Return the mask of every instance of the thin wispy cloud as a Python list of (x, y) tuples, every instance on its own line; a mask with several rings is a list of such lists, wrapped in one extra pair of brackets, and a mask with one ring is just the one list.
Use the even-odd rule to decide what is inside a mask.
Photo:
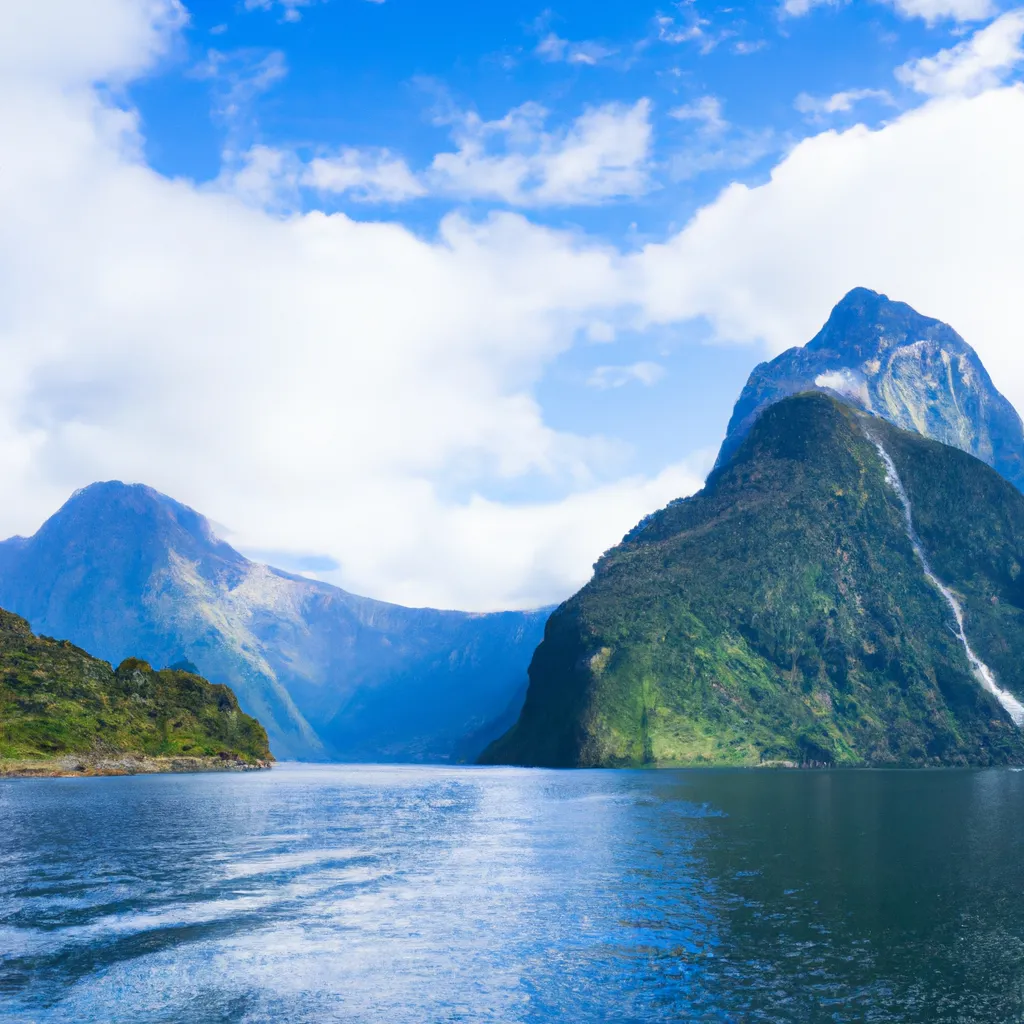
[(646, 386), (652, 386), (664, 377), (666, 371), (662, 365), (649, 361), (641, 361), (628, 365), (608, 365), (596, 367), (587, 378), (587, 386), (600, 390), (616, 389), (631, 383), (639, 383)]
[(616, 54), (617, 50), (595, 41), (586, 40), (580, 41), (572, 41), (559, 37), (555, 32), (549, 32), (538, 44), (533, 52), (547, 62), (555, 63), (562, 62), (570, 64), (593, 66)]
[(302, 8), (309, 7), (318, 0), (244, 0), (243, 6), (245, 10), (250, 11), (258, 10), (269, 11), (280, 8), (282, 20), (286, 22), (296, 22), (302, 19)]
[(716, 96), (708, 95), (699, 98), (690, 103), (681, 105), (669, 110), (669, 116), (680, 121), (690, 121), (695, 122), (704, 130), (710, 133), (720, 133), (729, 128), (729, 122), (724, 118), (722, 101)]
[(211, 82), (212, 114), (215, 119), (232, 130), (239, 129), (250, 116), (254, 101), (284, 79), (288, 72), (287, 62), (283, 51), (252, 48), (240, 48), (232, 51), (209, 49), (205, 56), (189, 73), (191, 77)]
[(793, 107), (812, 121), (822, 121), (833, 115), (840, 113), (849, 113), (857, 105), (866, 101), (872, 101), (889, 106), (895, 106), (895, 100), (887, 90), (866, 88), (837, 92), (827, 97), (816, 97), (806, 93), (798, 94)]
[[(997, 15), (998, 9), (991, 0), (877, 0), (893, 8), (901, 16), (907, 18), (922, 18), (928, 25), (944, 20), (963, 23), (986, 20)], [(840, 8), (852, 0), (782, 0), (779, 11), (788, 17), (801, 17), (820, 7)]]

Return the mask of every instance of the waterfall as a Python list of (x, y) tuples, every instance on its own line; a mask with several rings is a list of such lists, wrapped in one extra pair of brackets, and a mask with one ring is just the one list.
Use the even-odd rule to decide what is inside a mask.
[(913, 525), (911, 505), (893, 461), (883, 446), (875, 437), (871, 437), (886, 468), (886, 482), (893, 487), (901, 502), (903, 508), (907, 535), (928, 579), (942, 595), (952, 611), (957, 627), (956, 634), (963, 648), (974, 676), (982, 688), (993, 695), (1018, 727), (1024, 726), (1024, 704), (1011, 694), (997, 685), (993, 672), (975, 653), (969, 644), (965, 633), (963, 610), (954, 594), (935, 574), (932, 569)]

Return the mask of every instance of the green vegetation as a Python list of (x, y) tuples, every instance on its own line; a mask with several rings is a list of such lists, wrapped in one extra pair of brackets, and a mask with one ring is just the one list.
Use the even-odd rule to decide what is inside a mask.
[(189, 672), (168, 669), (156, 672), (145, 662), (129, 658), (116, 669), (67, 642), (34, 635), (24, 619), (0, 610), (0, 761), (52, 760), (67, 754), (113, 755), (128, 754), (160, 758), (215, 758), (252, 764), (272, 760), (264, 727), (240, 710), (236, 697), (227, 686), (213, 684)]
[(1024, 496), (979, 460), (856, 411), (824, 395), (805, 394), (779, 402), (764, 412), (731, 460), (712, 475), (704, 490), (649, 517), (598, 562), (592, 581), (553, 614), (531, 665), (529, 693), (518, 723), (484, 752), (483, 762), (570, 766), (807, 764), (874, 765), (1006, 764), (1024, 762), (1022, 733), (972, 676), (943, 598), (925, 577), (907, 536), (899, 499), (888, 483), (873, 437), (887, 446), (911, 499), (917, 530), (939, 576), (964, 599), (970, 642), (1007, 689), (1024, 696)]

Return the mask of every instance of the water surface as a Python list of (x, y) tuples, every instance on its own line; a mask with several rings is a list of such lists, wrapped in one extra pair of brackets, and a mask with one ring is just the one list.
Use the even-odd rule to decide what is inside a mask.
[(266, 774), (0, 781), (0, 1019), (21, 1022), (311, 1022), (780, 1021), (999, 1022), (1024, 1018), (1024, 773), (1009, 771), (826, 772), (555, 772), (502, 769), (284, 765)]

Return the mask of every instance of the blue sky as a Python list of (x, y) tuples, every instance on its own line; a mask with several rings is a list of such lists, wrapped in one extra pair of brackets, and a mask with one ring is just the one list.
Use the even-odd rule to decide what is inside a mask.
[(975, 345), (1004, 393), (1024, 403), (1024, 360), (1016, 330), (1024, 214), (1018, 169), (1024, 164), (1024, 8), (989, 0), (784, 0), (768, 3), (422, 5), (400, 0), (192, 0), (43, 0), (18, 6), (0, 41), (0, 345), (8, 372), (0, 387), (0, 475), (15, 498), (0, 513), (0, 533), (31, 532), (77, 486), (108, 477), (145, 482), (207, 513), (235, 545), (363, 593), (407, 603), (482, 608), (536, 605), (563, 598), (584, 581), (595, 558), (645, 513), (701, 485), (742, 384), (755, 363), (811, 336), (851, 286), (875, 287), (952, 323)]
[[(669, 237), (730, 182), (762, 182), (783, 153), (806, 135), (859, 123), (877, 125), (920, 102), (920, 96), (894, 78), (894, 68), (960, 41), (971, 21), (907, 17), (887, 3), (825, 3), (797, 17), (776, 3), (591, 4), (420, 4), (395, 0), (315, 0), (311, 3), (202, 1), (189, 4), (190, 25), (159, 71), (132, 86), (131, 98), (141, 114), (148, 162), (164, 175), (213, 182), (222, 172), (226, 151), (245, 152), (255, 145), (293, 150), (306, 158), (347, 148), (386, 150), (418, 173), (452, 145), (452, 119), (471, 112), (488, 123), (527, 103), (545, 108), (544, 127), (555, 134), (589, 109), (649, 101), (651, 133), (648, 179), (642, 189), (585, 203), (569, 201), (527, 205), (531, 221), (585, 232), (626, 249)], [(536, 390), (549, 422), (560, 430), (607, 435), (623, 443), (607, 470), (653, 472), (685, 451), (714, 448), (723, 433), (730, 406), (759, 353), (703, 346), (709, 332), (697, 323), (619, 338), (615, 344), (576, 346), (552, 364)], [(447, 210), (464, 209), (473, 217), (524, 205), (489, 197), (427, 195), (402, 202), (368, 202), (353, 193), (332, 194), (303, 188), (287, 208), (339, 210), (356, 219), (394, 219), (429, 238)], [(544, 490), (544, 479), (491, 482), (484, 494), (530, 498)], [(601, 366), (639, 364), (658, 366), (650, 382), (595, 376)], [(852, 93), (847, 109), (822, 114), (812, 103)]]

